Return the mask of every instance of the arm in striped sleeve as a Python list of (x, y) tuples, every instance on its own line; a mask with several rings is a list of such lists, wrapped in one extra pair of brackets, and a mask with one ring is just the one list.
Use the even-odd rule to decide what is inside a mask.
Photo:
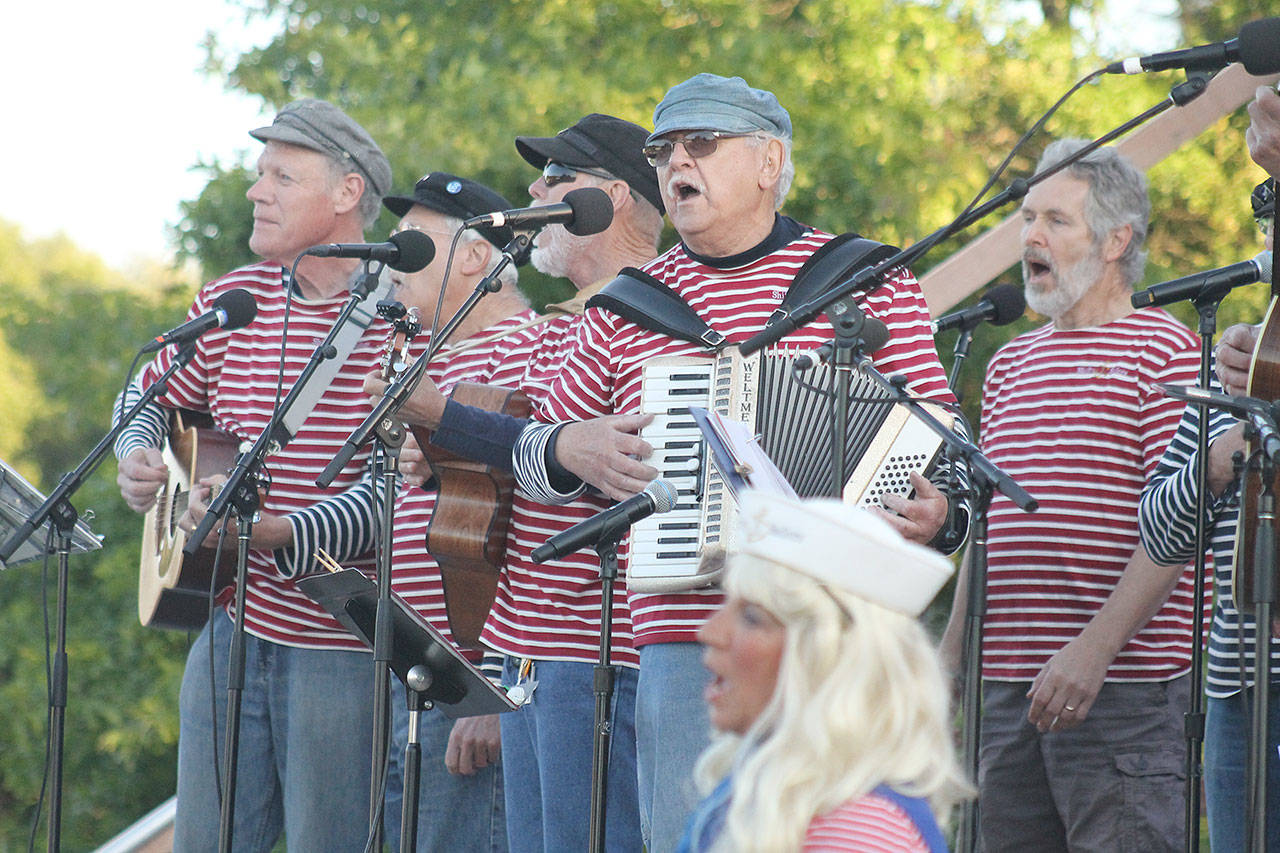
[(516, 479), (519, 486), (537, 502), (552, 505), (566, 504), (586, 492), (586, 485), (570, 475), (566, 478), (567, 472), (553, 470), (560, 467), (554, 461), (554, 441), (557, 433), (563, 424), (541, 424), (535, 422), (526, 427), (516, 441), (512, 457)]
[(283, 577), (294, 577), (316, 571), (316, 554), (321, 547), (339, 563), (360, 555), (373, 547), (377, 528), (375, 510), (377, 497), (373, 477), (367, 473), (360, 481), (341, 493), (286, 516), (292, 531), (292, 547), (274, 549), (274, 556), (277, 567)]
[[(1162, 563), (1186, 562), (1194, 558), (1196, 526), (1195, 520), (1196, 490), (1195, 472), (1200, 411), (1196, 405), (1187, 405), (1176, 432), (1160, 461), (1154, 474), (1145, 486), (1139, 504), (1139, 531), (1144, 546), (1153, 559)], [(1232, 504), (1238, 489), (1238, 483), (1233, 482), (1219, 495), (1211, 497), (1207, 509), (1206, 524), (1212, 525), (1214, 519)], [(1213, 410), (1210, 416), (1210, 441), (1228, 431), (1235, 423), (1234, 417), (1223, 410)]]
[[(154, 401), (141, 409), (117, 437), (112, 450), (117, 460), (123, 459), (132, 451), (139, 448), (158, 448), (163, 446), (169, 433), (169, 411)], [(141, 398), (143, 391), (140, 380), (136, 378), (122, 394), (117, 396), (113, 409), (113, 424)]]

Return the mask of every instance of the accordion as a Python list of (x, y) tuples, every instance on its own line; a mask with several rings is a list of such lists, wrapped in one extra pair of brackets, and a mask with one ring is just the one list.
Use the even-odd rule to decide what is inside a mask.
[[(648, 516), (632, 525), (627, 584), (637, 592), (676, 591), (710, 585), (719, 573), (708, 568), (702, 557), (733, 548), (737, 509), (724, 481), (712, 462), (689, 406), (701, 407), (746, 424), (759, 436), (762, 448), (801, 497), (835, 496), (831, 446), (834, 370), (825, 364), (796, 375), (792, 368), (795, 353), (771, 352), (744, 357), (731, 347), (713, 358), (685, 357), (654, 358), (644, 366), (640, 410), (656, 417), (640, 434), (655, 450), (647, 462), (678, 489), (680, 499), (673, 511)], [(864, 507), (877, 506), (885, 494), (911, 495), (910, 472), (930, 475), (942, 450), (942, 439), (901, 404), (891, 401), (889, 392), (863, 375), (852, 374), (844, 448), (845, 471), (851, 472), (842, 492), (845, 502)], [(949, 427), (953, 418), (940, 407), (931, 406), (931, 413)]]

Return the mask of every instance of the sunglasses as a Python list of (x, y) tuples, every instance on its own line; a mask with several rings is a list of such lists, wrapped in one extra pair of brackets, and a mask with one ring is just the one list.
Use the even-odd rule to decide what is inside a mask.
[(720, 139), (760, 136), (754, 132), (745, 132), (739, 133), (704, 130), (700, 130), (664, 137), (644, 146), (642, 150), (650, 165), (656, 167), (668, 164), (676, 143), (682, 144), (689, 156), (696, 159), (710, 155), (716, 151)]
[(1274, 216), (1263, 216), (1261, 217), (1256, 217), (1255, 221), (1264, 237), (1269, 236), (1274, 229)]
[(614, 176), (604, 171), (581, 167), (572, 167), (553, 161), (548, 160), (542, 171), (542, 178), (548, 188), (563, 183), (567, 183), (575, 181), (579, 173), (586, 174), (608, 180), (617, 180)]

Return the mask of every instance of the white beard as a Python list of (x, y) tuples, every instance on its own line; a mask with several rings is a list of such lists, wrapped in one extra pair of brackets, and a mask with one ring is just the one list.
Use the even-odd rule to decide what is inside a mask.
[(589, 247), (590, 237), (573, 235), (566, 231), (563, 226), (554, 225), (546, 228), (537, 235), (530, 258), (532, 265), (540, 272), (548, 276), (569, 278), (575, 260)]
[(1028, 281), (1025, 291), (1027, 305), (1035, 312), (1051, 319), (1057, 319), (1075, 306), (1102, 276), (1105, 264), (1096, 252), (1091, 252), (1069, 267), (1059, 270), (1046, 255), (1034, 253), (1035, 260), (1049, 265), (1054, 284), (1052, 290), (1040, 289), (1030, 283), (1027, 264), (1027, 255), (1032, 253), (1024, 253), (1022, 268), (1024, 280)]

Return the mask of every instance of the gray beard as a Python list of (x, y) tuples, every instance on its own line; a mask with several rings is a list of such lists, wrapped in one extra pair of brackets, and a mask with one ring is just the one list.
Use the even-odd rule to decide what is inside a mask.
[(536, 270), (546, 275), (554, 277), (569, 277), (572, 261), (579, 253), (587, 250), (590, 238), (571, 235), (561, 226), (555, 225), (539, 233), (529, 259)]
[[(1037, 313), (1055, 320), (1075, 306), (1101, 277), (1105, 265), (1096, 253), (1091, 252), (1070, 267), (1059, 270), (1055, 268), (1051, 270), (1056, 286), (1050, 291), (1039, 290), (1029, 285), (1025, 288), (1026, 304)], [(1023, 265), (1024, 280), (1028, 277), (1027, 267), (1025, 259)]]

